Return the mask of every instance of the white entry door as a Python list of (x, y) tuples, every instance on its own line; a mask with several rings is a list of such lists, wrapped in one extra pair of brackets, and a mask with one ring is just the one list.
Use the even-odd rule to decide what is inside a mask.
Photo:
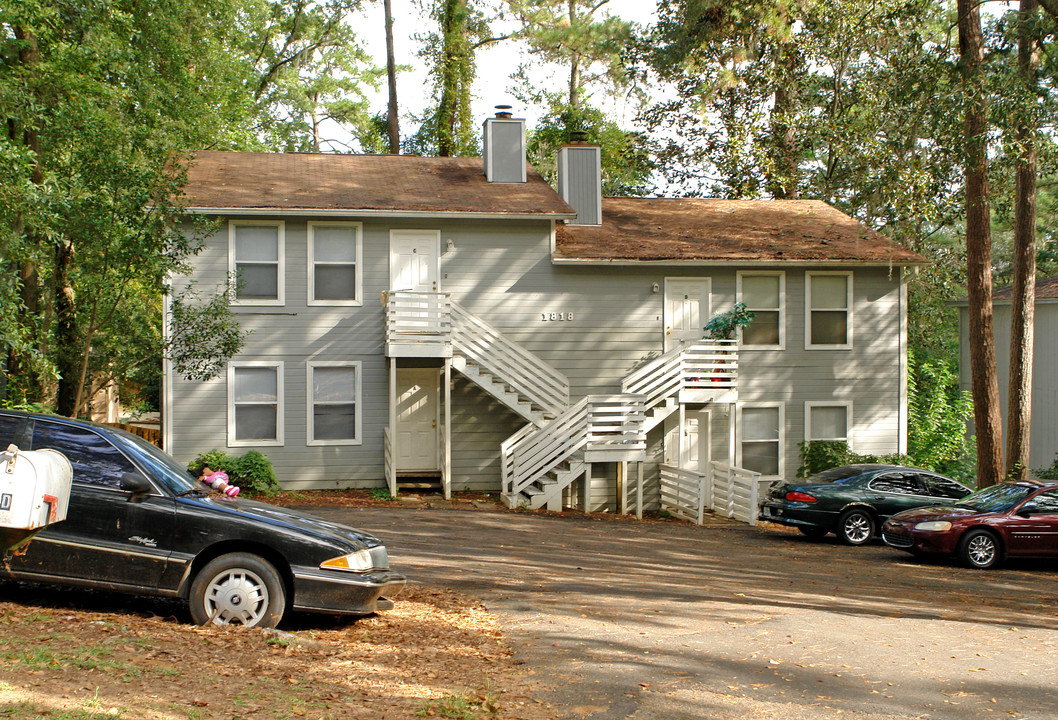
[[(676, 465), (681, 468), (703, 473), (711, 461), (710, 413), (708, 409), (697, 409), (687, 408), (684, 412), (684, 421), (682, 429), (679, 424), (679, 413), (675, 413), (666, 420), (664, 442), (665, 464)], [(675, 462), (678, 456), (679, 462)]]
[(439, 292), (438, 273), (438, 261), (440, 237), (440, 231), (430, 230), (390, 230), (390, 290), (410, 290), (418, 292)]
[(667, 352), (680, 342), (685, 340), (694, 341), (702, 338), (704, 334), (704, 326), (711, 316), (711, 278), (667, 278), (665, 284), (665, 299), (664, 316), (665, 330), (664, 347)]
[(437, 471), (439, 467), (439, 373), (437, 369), (423, 368), (397, 368), (397, 448), (396, 471)]

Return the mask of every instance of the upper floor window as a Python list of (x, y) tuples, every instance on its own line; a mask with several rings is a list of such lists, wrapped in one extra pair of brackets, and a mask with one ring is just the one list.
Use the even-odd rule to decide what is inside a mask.
[(250, 363), (231, 363), (228, 368), (228, 445), (232, 447), (254, 445), (283, 445), (283, 362), (254, 362)]
[(834, 441), (850, 443), (850, 435), (851, 403), (817, 402), (805, 402), (805, 441)]
[(308, 305), (362, 305), (361, 282), (361, 223), (350, 223), (309, 222), (308, 227)]
[(745, 304), (747, 310), (754, 313), (754, 320), (741, 331), (742, 346), (748, 348), (775, 349), (783, 349), (785, 344), (784, 322), (785, 308), (785, 272), (754, 273), (740, 272), (737, 277), (737, 301)]
[(360, 362), (311, 362), (307, 364), (309, 395), (308, 420), (308, 445), (345, 445), (361, 443), (359, 402), (360, 394)]
[(852, 348), (852, 290), (853, 280), (851, 272), (806, 272), (806, 349)]
[(236, 275), (237, 282), (236, 301), (245, 304), (284, 305), (284, 222), (229, 221), (229, 270)]

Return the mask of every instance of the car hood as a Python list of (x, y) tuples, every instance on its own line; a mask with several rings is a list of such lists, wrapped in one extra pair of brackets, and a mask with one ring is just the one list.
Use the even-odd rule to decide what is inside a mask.
[(212, 494), (200, 496), (190, 496), (179, 499), (187, 504), (196, 505), (209, 512), (231, 515), (232, 519), (241, 518), (263, 521), (277, 529), (284, 528), (315, 536), (321, 540), (329, 541), (337, 545), (350, 544), (356, 549), (369, 548), (383, 545), (382, 541), (370, 534), (342, 524), (331, 522), (304, 512), (247, 499), (232, 499), (221, 495)]
[(967, 508), (957, 507), (952, 505), (919, 508), (903, 511), (891, 517), (891, 522), (898, 522), (915, 523), (933, 520), (951, 520), (977, 514), (977, 511)]

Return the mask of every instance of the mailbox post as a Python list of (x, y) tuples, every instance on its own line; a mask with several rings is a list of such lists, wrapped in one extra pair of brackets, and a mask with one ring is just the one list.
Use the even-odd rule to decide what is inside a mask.
[(54, 450), (21, 451), (14, 445), (10, 445), (0, 456), (0, 549), (9, 550), (19, 547), (46, 526), (66, 519), (72, 479), (72, 466), (65, 456)]

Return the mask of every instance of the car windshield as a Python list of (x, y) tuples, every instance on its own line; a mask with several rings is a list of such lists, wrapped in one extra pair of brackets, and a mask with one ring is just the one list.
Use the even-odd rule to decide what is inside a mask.
[(1001, 483), (975, 492), (956, 502), (954, 506), (968, 508), (980, 512), (1001, 512), (1009, 509), (1021, 501), (1034, 491), (1034, 487), (1010, 483)]
[(112, 441), (134, 456), (138, 461), (147, 466), (148, 471), (155, 480), (163, 485), (174, 494), (179, 494), (187, 491), (196, 489), (197, 483), (188, 471), (169, 455), (156, 446), (136, 436), (118, 432), (108, 435)]

